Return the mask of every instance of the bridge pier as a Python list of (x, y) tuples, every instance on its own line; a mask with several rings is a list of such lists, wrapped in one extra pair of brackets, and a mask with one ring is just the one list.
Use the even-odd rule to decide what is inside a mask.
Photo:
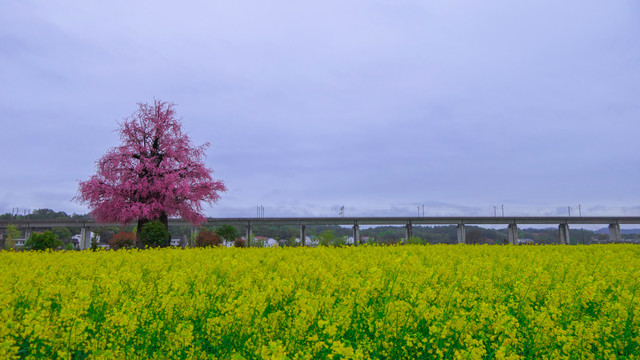
[(616, 223), (617, 224), (610, 224), (609, 227), (609, 240), (613, 242), (620, 242), (621, 240), (621, 234), (620, 225)]
[(465, 244), (467, 243), (466, 238), (466, 228), (464, 224), (458, 224), (457, 227), (457, 240), (458, 244)]
[(517, 224), (513, 223), (512, 223), (510, 224), (509, 224), (507, 229), (508, 235), (508, 240), (510, 244), (514, 245), (518, 245), (518, 231)]
[(359, 226), (356, 220), (355, 222), (354, 220), (353, 231), (354, 246), (357, 246), (359, 243), (360, 239), (360, 235)]
[(192, 247), (196, 245), (195, 243), (195, 239), (197, 238), (199, 231), (198, 227), (194, 226), (191, 226), (191, 229), (189, 241), (188, 240), (189, 247)]
[(412, 231), (412, 224), (410, 219), (406, 225), (406, 236), (407, 242), (408, 244), (410, 240), (413, 236)]
[(568, 245), (570, 244), (570, 240), (569, 225), (565, 223), (566, 224), (559, 224), (559, 244), (564, 245)]
[(303, 221), (300, 227), (300, 240), (301, 246), (305, 246), (306, 232), (306, 226)]
[(251, 247), (252, 226), (252, 225), (251, 221), (248, 221), (247, 223), (246, 242), (246, 247)]
[(91, 246), (91, 233), (90, 228), (86, 226), (82, 226), (81, 229), (79, 247), (80, 250), (85, 250), (90, 248)]
[(33, 231), (30, 227), (27, 227), (24, 232), (24, 237), (25, 243), (26, 245), (26, 242), (30, 237), (32, 235)]

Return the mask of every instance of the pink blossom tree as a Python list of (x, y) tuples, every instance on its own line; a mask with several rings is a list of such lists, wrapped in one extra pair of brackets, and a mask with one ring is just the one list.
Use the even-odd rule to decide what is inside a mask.
[(212, 178), (212, 170), (205, 167), (202, 159), (209, 144), (193, 146), (188, 136), (182, 132), (180, 121), (175, 116), (174, 105), (163, 101), (154, 100), (154, 104), (139, 103), (137, 112), (120, 124), (119, 132), (122, 145), (111, 149), (97, 161), (97, 173), (88, 180), (79, 183), (79, 192), (74, 200), (88, 204), (92, 215), (100, 222), (117, 222), (125, 224), (137, 221), (138, 240), (143, 225), (148, 221), (159, 220), (168, 226), (168, 217), (181, 217), (196, 225), (206, 220), (202, 213), (202, 203), (215, 204), (220, 198), (219, 193), (226, 191), (223, 182)]

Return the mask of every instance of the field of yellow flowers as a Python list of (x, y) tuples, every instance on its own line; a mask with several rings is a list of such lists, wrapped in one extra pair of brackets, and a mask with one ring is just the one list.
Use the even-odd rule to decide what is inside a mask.
[(0, 252), (0, 358), (107, 359), (158, 359), (177, 358), (200, 359), (640, 359), (640, 299), (637, 295), (640, 281), (640, 246), (624, 245), (556, 246), (371, 246), (336, 248), (250, 248), (61, 252)]

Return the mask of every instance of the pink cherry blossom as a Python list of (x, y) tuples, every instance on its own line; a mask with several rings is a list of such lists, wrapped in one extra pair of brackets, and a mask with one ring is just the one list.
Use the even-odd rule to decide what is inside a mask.
[(117, 222), (125, 224), (135, 221), (143, 222), (159, 219), (166, 223), (167, 217), (181, 217), (196, 225), (206, 220), (202, 213), (204, 203), (215, 204), (220, 198), (219, 193), (227, 191), (223, 182), (212, 178), (212, 171), (204, 166), (203, 159), (208, 143), (198, 146), (194, 146), (187, 135), (182, 132), (180, 121), (175, 116), (174, 105), (163, 101), (154, 100), (154, 104), (139, 103), (137, 112), (120, 124), (119, 132), (122, 144), (109, 150), (97, 162), (97, 173), (88, 180), (79, 183), (79, 192), (75, 199), (80, 202), (88, 204), (92, 215), (100, 222)]

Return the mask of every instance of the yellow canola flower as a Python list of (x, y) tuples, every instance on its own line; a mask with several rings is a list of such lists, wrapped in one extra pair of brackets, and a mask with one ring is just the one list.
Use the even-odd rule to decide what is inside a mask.
[(162, 249), (85, 252), (0, 252), (0, 358), (164, 359), (169, 358), (208, 359), (549, 359), (640, 358), (640, 293), (640, 249), (631, 245), (550, 246), (371, 246), (336, 248)]

